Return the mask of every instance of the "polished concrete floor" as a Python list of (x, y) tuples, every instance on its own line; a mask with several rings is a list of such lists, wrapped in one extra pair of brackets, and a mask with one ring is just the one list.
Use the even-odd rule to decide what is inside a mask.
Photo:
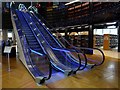
[(39, 86), (38, 87), (34, 80), (28, 72), (22, 63), (18, 59), (14, 58), (10, 58), (11, 67), (11, 71), (9, 73), (7, 70), (7, 57), (3, 56), (5, 57), (2, 57), (2, 88), (118, 88), (118, 86), (120, 86), (118, 82), (120, 79), (118, 73), (120, 73), (120, 67), (117, 65), (120, 63), (120, 59), (113, 58), (107, 57), (106, 58), (105, 63), (103, 65), (96, 67), (91, 70), (88, 70), (80, 71), (75, 75), (69, 76), (63, 79), (56, 81), (55, 82), (46, 84)]

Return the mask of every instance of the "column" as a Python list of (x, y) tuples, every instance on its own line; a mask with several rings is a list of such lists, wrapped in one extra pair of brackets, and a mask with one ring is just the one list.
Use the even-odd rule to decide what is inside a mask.
[(93, 25), (89, 25), (89, 29), (88, 42), (88, 46), (89, 48), (93, 48)]
[(120, 52), (120, 20), (118, 23), (118, 52)]
[(91, 2), (89, 2), (89, 18), (90, 16), (89, 25), (89, 31), (88, 42), (88, 46), (89, 48), (93, 48), (93, 11), (92, 13), (93, 9), (93, 3)]
[[(88, 46), (89, 48), (93, 48), (93, 28), (94, 30), (93, 23), (93, 3), (91, 2), (89, 2), (89, 16), (90, 18), (88, 24), (89, 22), (89, 29), (88, 33), (89, 31), (88, 36)], [(93, 54), (93, 50), (89, 50), (88, 49), (87, 54)]]

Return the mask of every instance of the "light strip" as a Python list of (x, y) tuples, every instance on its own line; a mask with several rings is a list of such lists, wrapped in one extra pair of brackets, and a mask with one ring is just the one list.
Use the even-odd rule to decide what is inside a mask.
[(70, 2), (65, 4), (66, 5), (68, 5), (79, 1), (81, 0), (75, 0)]
[(116, 22), (112, 22), (108, 23), (105, 24), (109, 25), (112, 24), (116, 24)]
[(30, 49), (32, 52), (37, 54), (41, 56), (43, 56), (43, 54), (31, 49)]

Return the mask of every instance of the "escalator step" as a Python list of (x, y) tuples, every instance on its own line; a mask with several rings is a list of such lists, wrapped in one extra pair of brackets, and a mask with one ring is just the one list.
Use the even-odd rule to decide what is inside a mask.
[(36, 39), (32, 39), (31, 37), (31, 39), (27, 38), (27, 39), (30, 43), (34, 43), (37, 42)]
[(42, 51), (42, 49), (40, 48), (36, 48), (33, 50), (38, 51)]
[(30, 34), (34, 34), (30, 31), (23, 31), (27, 34), (27, 33)]
[(38, 45), (38, 43), (36, 42), (29, 42), (30, 45)]
[(26, 34), (27, 37), (34, 37), (34, 35)]
[(32, 40), (36, 40), (36, 38), (34, 37), (27, 37), (27, 39)]
[(23, 31), (27, 34), (34, 34), (32, 32), (28, 31)]
[(39, 48), (41, 46), (37, 45), (33, 45), (29, 47), (35, 48)]

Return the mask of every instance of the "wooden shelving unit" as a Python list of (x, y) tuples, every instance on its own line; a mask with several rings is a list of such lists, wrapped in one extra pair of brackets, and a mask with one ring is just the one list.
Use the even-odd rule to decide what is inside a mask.
[(104, 34), (104, 38), (103, 49), (106, 50), (111, 50), (109, 49), (114, 48), (118, 46), (118, 36), (116, 35), (108, 34)]

